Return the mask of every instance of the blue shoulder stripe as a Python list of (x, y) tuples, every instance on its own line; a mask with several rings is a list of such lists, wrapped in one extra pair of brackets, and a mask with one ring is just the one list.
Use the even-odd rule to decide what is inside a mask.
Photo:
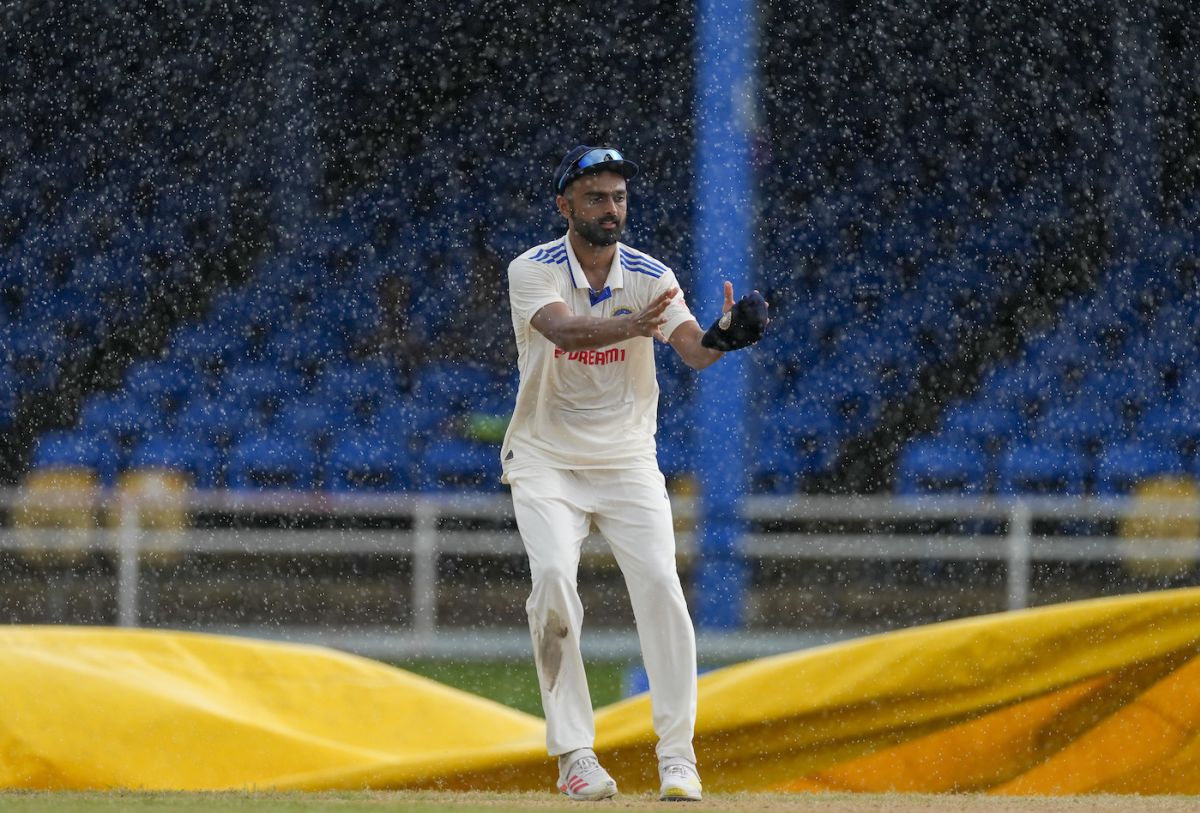
[(659, 262), (648, 255), (642, 254), (637, 254), (627, 249), (621, 249), (622, 256), (632, 261), (639, 261), (645, 264), (649, 267), (662, 273), (667, 271), (668, 269), (665, 265)]
[(560, 264), (566, 260), (566, 249), (560, 245), (549, 249), (545, 248), (540, 249), (533, 254), (530, 259), (537, 262), (545, 262), (551, 264)]
[(663, 275), (636, 267), (626, 266), (626, 269), (632, 273), (636, 273), (645, 275), (657, 279), (658, 279)]
[(624, 267), (631, 271), (637, 271), (657, 278), (662, 276), (664, 272), (659, 270), (653, 266), (634, 260), (626, 259), (623, 263)]

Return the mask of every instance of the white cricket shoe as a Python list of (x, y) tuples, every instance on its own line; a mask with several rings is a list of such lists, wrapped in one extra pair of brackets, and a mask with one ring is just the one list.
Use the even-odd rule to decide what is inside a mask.
[(597, 801), (615, 796), (617, 792), (616, 782), (599, 763), (594, 751), (590, 749), (579, 749), (559, 759), (560, 773), (558, 784), (558, 789), (570, 799), (580, 801)]
[(660, 766), (660, 777), (661, 781), (660, 800), (667, 801), (700, 801), (702, 797), (702, 788), (700, 778), (694, 765), (686, 761), (679, 760), (666, 763)]

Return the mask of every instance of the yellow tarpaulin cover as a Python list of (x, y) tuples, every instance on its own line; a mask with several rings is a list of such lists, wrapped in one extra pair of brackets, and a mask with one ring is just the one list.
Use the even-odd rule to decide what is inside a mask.
[[(938, 624), (745, 663), (702, 676), (697, 743), (706, 790), (986, 791), (1015, 794), (1200, 793), (1200, 590), (1190, 589), (1086, 602)], [(193, 634), (107, 629), (11, 627), (0, 629), (0, 789), (442, 788), (548, 789), (555, 773), (544, 750), (541, 720), (385, 665), (324, 649)], [(647, 791), (656, 784), (648, 698), (640, 695), (597, 712), (598, 749), (624, 792)]]

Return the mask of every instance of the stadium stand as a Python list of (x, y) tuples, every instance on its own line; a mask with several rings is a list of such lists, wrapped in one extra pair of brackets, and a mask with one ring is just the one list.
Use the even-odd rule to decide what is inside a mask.
[(931, 437), (909, 443), (901, 456), (897, 481), (897, 493), (910, 495), (955, 494), (979, 494), (988, 491), (989, 477), (988, 462), (982, 447), (972, 440), (962, 436), (947, 435)]
[[(226, 20), (183, 23), (213, 48), (189, 70), (167, 71), (161, 87), (123, 85), (139, 60), (183, 61), (172, 22), (150, 20), (146, 43), (125, 32), (90, 56), (110, 93), (129, 101), (128, 132), (97, 141), (111, 108), (90, 89), (79, 66), (40, 59), (57, 39), (38, 26), (13, 61), (32, 81), (4, 92), (5, 109), (34, 109), (34, 119), (5, 127), (0, 168), (0, 460), (8, 483), (37, 470), (85, 467), (110, 486), (127, 470), (178, 469), (200, 487), (378, 490), (495, 488), (497, 434), (511, 404), (515, 381), (501, 270), (507, 259), (558, 231), (543, 177), (568, 140), (610, 136), (646, 158), (647, 182), (636, 187), (630, 237), (676, 268), (697, 307), (710, 293), (690, 290), (688, 57), (666, 32), (683, 30), (692, 6), (667, 3), (639, 9), (636, 40), (601, 87), (588, 57), (605, 33), (590, 29), (580, 51), (535, 65), (517, 27), (488, 14), (414, 70), (409, 36), (440, 32), (444, 11), (423, 7), (404, 19), (381, 13), (370, 26), (341, 10), (320, 23), (313, 106), (323, 142), (315, 205), (284, 233), (269, 184), (273, 119), (257, 117), (272, 66), (251, 45), (273, 24), (270, 16), (239, 9)], [(931, 70), (933, 42), (905, 39), (910, 11), (892, 10), (895, 25), (872, 28), (822, 4), (803, 24), (772, 6), (763, 11), (762, 113), (754, 155), (760, 180), (758, 278), (773, 306), (773, 327), (752, 359), (755, 392), (753, 489), (761, 493), (845, 491), (1124, 494), (1148, 477), (1200, 474), (1200, 361), (1191, 186), (1173, 176), (1141, 245), (1122, 251), (1106, 225), (1080, 100), (1090, 98), (1098, 22), (1077, 25), (1069, 9), (1042, 17), (1063, 43), (1053, 56), (1037, 30), (1013, 18), (976, 20), (991, 48), (939, 56), (946, 71)], [(672, 482), (689, 476), (694, 376), (661, 352), (660, 461)], [(997, 60), (1043, 59), (1046, 74), (983, 85)], [(579, 113), (577, 95), (620, 85), (628, 110)], [(538, 97), (536, 115), (494, 92), (496, 70)], [(553, 30), (587, 18), (583, 6), (532, 21)], [(1080, 128), (1030, 128), (1047, 117), (1038, 98)], [(194, 104), (213, 86), (232, 88), (228, 105)], [(493, 44), (479, 65), (462, 58), (482, 38)], [(563, 87), (530, 84), (556, 70)], [(864, 47), (847, 48), (846, 31), (856, 32)], [(75, 110), (77, 127), (51, 113)]]

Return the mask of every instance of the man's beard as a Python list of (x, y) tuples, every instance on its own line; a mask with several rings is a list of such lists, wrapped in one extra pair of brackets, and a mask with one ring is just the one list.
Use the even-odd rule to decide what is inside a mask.
[(574, 225), (575, 231), (588, 242), (597, 246), (608, 246), (617, 243), (623, 232), (624, 225), (618, 218), (616, 228), (609, 230), (602, 228), (599, 221), (595, 222), (587, 222), (575, 219)]

